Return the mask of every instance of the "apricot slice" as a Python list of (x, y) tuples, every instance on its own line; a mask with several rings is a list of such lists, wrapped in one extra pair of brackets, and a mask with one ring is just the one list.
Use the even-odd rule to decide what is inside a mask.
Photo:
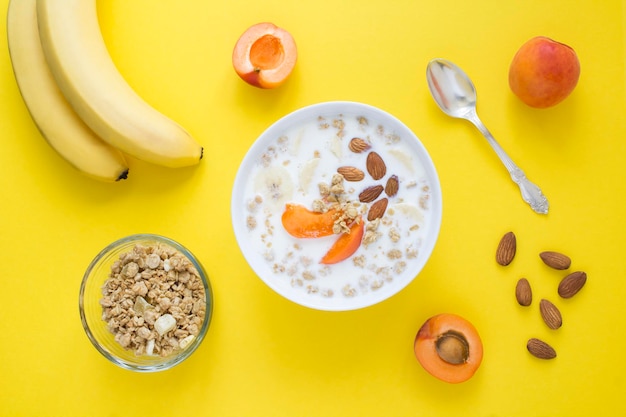
[(256, 87), (268, 89), (277, 87), (285, 82), (293, 70), (297, 60), (297, 48), (294, 40), (290, 33), (269, 22), (264, 22), (252, 26), (245, 31), (238, 40), (233, 50), (232, 61), (236, 73), (246, 82)]
[(288, 233), (293, 236), (299, 238), (315, 238), (333, 235), (333, 226), (337, 215), (335, 209), (331, 209), (324, 213), (314, 212), (301, 205), (288, 203), (282, 215), (281, 219), (283, 226)]
[(420, 363), (428, 373), (443, 381), (451, 383), (461, 383), (472, 377), (480, 365), (483, 357), (483, 346), (476, 328), (467, 320), (457, 315), (445, 313), (430, 317), (422, 326), (417, 333), (414, 344), (415, 355)]
[(348, 231), (340, 235), (340, 236), (319, 263), (326, 264), (334, 264), (342, 261), (350, 257), (357, 251), (361, 244), (364, 232), (364, 223), (361, 217), (357, 217), (350, 226)]

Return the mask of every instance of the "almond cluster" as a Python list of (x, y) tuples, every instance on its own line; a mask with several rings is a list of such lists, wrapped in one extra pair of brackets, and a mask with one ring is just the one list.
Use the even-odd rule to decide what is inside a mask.
[[(380, 184), (369, 186), (362, 190), (358, 195), (360, 203), (372, 203), (367, 214), (367, 218), (370, 222), (382, 217), (386, 211), (389, 200), (387, 199), (393, 197), (398, 193), (399, 187), (399, 178), (395, 175), (391, 175), (387, 180), (384, 186)], [(387, 167), (382, 157), (374, 151), (371, 151), (371, 146), (368, 142), (361, 138), (355, 137), (349, 143), (349, 149), (355, 153), (363, 153), (367, 152), (366, 163), (366, 169), (371, 178), (377, 181), (382, 179), (387, 174)], [(343, 176), (346, 181), (353, 182), (357, 182), (362, 181), (365, 177), (365, 172), (358, 168), (353, 166), (341, 166), (336, 171)], [(384, 191), (387, 197), (379, 198)]]
[[(562, 278), (558, 286), (558, 293), (561, 298), (567, 299), (571, 298), (581, 290), (587, 281), (587, 274), (583, 271), (574, 271)], [(507, 232), (500, 240), (496, 252), (496, 262), (502, 266), (507, 266), (512, 262), (516, 254), (517, 244), (516, 237), (513, 232)], [(561, 312), (555, 304), (544, 297), (539, 304), (539, 309), (542, 319), (549, 328), (555, 330), (560, 328), (563, 323)], [(538, 254), (544, 264), (555, 270), (564, 271), (569, 269), (572, 263), (570, 258), (565, 254), (554, 251), (544, 251)], [(536, 338), (531, 338), (527, 343), (527, 348), (530, 353), (540, 359), (552, 359), (556, 357), (556, 352), (550, 345)], [(516, 301), (522, 306), (527, 307), (532, 304), (532, 288), (527, 278), (520, 278), (516, 284), (515, 293)]]

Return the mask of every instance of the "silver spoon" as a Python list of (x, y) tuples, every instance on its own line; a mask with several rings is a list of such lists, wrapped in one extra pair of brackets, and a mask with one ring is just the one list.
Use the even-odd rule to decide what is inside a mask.
[(523, 200), (528, 203), (535, 212), (542, 214), (548, 214), (549, 202), (538, 187), (527, 179), (523, 171), (514, 163), (497, 142), (478, 117), (476, 110), (476, 91), (472, 82), (462, 69), (451, 62), (443, 59), (432, 59), (427, 66), (427, 80), (430, 91), (435, 101), (444, 113), (456, 118), (462, 118), (472, 122), (485, 137), (509, 172), (513, 181), (519, 186)]

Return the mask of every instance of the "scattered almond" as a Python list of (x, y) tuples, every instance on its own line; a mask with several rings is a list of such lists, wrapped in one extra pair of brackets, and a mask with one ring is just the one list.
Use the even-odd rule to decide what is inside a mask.
[(382, 218), (384, 214), (388, 204), (388, 198), (382, 198), (371, 205), (368, 214), (367, 220), (372, 221), (379, 218)]
[(516, 298), (518, 302), (521, 306), (527, 306), (531, 305), (532, 301), (532, 291), (529, 282), (526, 278), (520, 278), (517, 283), (515, 292)]
[(516, 235), (512, 232), (507, 232), (501, 239), (497, 248), (496, 255), (496, 259), (497, 263), (503, 266), (509, 265), (513, 260), (515, 256), (516, 250)]
[(338, 167), (337, 172), (343, 176), (346, 181), (355, 182), (360, 181), (364, 179), (364, 172), (356, 167), (348, 166)]
[(539, 254), (540, 257), (545, 264), (550, 267), (559, 270), (564, 270), (569, 268), (571, 264), (571, 259), (567, 256), (561, 253), (552, 251), (544, 251)]
[(374, 186), (370, 186), (363, 190), (359, 195), (359, 201), (363, 203), (367, 203), (371, 202), (375, 200), (379, 197), (383, 190), (383, 185), (376, 185)]
[(570, 274), (563, 278), (558, 287), (558, 294), (563, 298), (570, 298), (577, 294), (582, 288), (585, 284), (587, 279), (587, 274), (582, 271), (577, 271)]
[(351, 140), (348, 146), (350, 150), (356, 153), (361, 153), (367, 150), (371, 147), (366, 141), (360, 138), (356, 137), (352, 139)]
[(392, 176), (388, 178), (385, 188), (385, 193), (389, 196), (387, 197), (392, 197), (396, 195), (399, 189), (399, 181), (397, 176), (396, 175), (392, 175)]
[(378, 153), (374, 152), (370, 152), (367, 157), (366, 162), (366, 166), (367, 170), (374, 180), (378, 180), (384, 177), (386, 173), (386, 166), (382, 158)]
[(540, 312), (543, 319), (549, 328), (556, 330), (562, 326), (562, 317), (560, 312), (556, 306), (552, 303), (545, 299), (540, 300)]
[(552, 359), (556, 357), (556, 351), (549, 345), (545, 342), (536, 338), (530, 338), (527, 343), (527, 348), (530, 353), (534, 356), (540, 359)]

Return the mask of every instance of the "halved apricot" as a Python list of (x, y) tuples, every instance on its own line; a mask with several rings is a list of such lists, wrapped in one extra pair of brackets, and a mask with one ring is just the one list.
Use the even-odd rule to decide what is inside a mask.
[(281, 218), (283, 226), (288, 233), (293, 236), (299, 238), (315, 238), (333, 235), (333, 227), (337, 214), (335, 209), (331, 209), (326, 212), (322, 213), (312, 211), (301, 205), (287, 203)]
[(349, 231), (342, 233), (320, 262), (323, 264), (334, 264), (342, 261), (348, 258), (354, 254), (360, 246), (361, 244), (364, 232), (364, 223), (361, 217), (357, 217), (352, 223), (349, 228)]
[(284, 83), (294, 69), (297, 59), (297, 48), (294, 40), (290, 33), (269, 22), (264, 22), (252, 26), (245, 31), (238, 40), (233, 51), (232, 60), (235, 71), (245, 81), (254, 86), (267, 89), (277, 87)]
[(445, 313), (430, 317), (422, 326), (417, 333), (414, 344), (415, 355), (420, 363), (428, 373), (441, 380), (451, 383), (461, 383), (472, 377), (480, 365), (483, 357), (483, 346), (476, 328), (467, 320), (457, 315)]

